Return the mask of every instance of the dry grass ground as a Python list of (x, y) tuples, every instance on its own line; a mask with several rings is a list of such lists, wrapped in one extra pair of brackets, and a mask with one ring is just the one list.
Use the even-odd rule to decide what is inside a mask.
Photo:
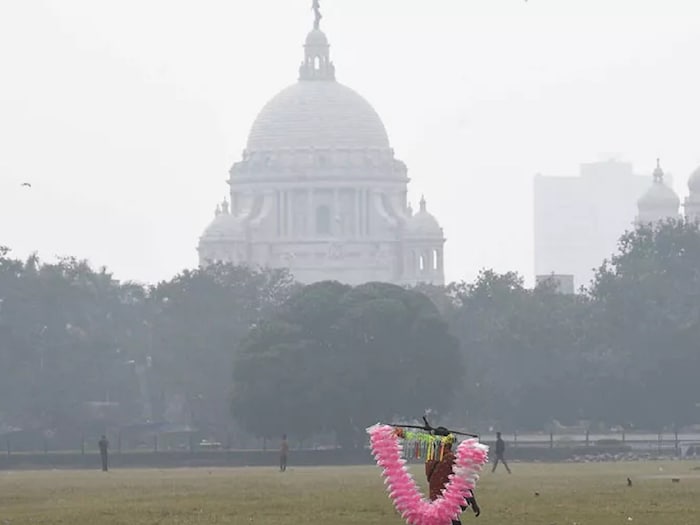
[[(225, 524), (288, 525), (401, 524), (384, 492), (378, 467), (292, 468), (283, 474), (271, 469), (210, 469), (91, 471), (54, 471), (0, 472), (0, 525), (49, 524), (84, 525)], [(700, 470), (694, 470), (698, 462), (666, 463), (570, 464), (564, 465), (512, 464), (514, 474), (509, 476), (503, 471), (483, 474), (478, 493), (483, 512), (480, 518), (465, 513), (463, 523), (537, 525), (611, 525), (615, 524), (648, 525), (697, 525), (700, 521)], [(633, 487), (627, 487), (627, 476), (633, 479)], [(679, 477), (681, 482), (671, 482), (672, 477)]]

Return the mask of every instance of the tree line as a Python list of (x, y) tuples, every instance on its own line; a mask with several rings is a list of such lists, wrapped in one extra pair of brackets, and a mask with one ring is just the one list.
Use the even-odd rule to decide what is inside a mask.
[(593, 426), (656, 430), (700, 422), (700, 234), (696, 224), (672, 220), (658, 225), (640, 227), (623, 235), (615, 253), (597, 269), (593, 283), (575, 295), (560, 294), (550, 282), (528, 289), (519, 275), (483, 270), (473, 282), (406, 288), (378, 282), (353, 287), (330, 281), (301, 287), (287, 272), (218, 264), (182, 272), (170, 280), (149, 286), (116, 280), (106, 269), (92, 269), (86, 262), (68, 258), (49, 263), (32, 256), (25, 261), (14, 259), (7, 248), (0, 250), (0, 433), (15, 428), (53, 430), (84, 425), (126, 425), (149, 421), (186, 421), (210, 436), (232, 427), (266, 439), (285, 433), (303, 440), (326, 434), (348, 448), (363, 443), (363, 428), (378, 421), (408, 421), (429, 412), (435, 418), (482, 431), (492, 426), (504, 430), (542, 430), (555, 421), (568, 425), (584, 421)]

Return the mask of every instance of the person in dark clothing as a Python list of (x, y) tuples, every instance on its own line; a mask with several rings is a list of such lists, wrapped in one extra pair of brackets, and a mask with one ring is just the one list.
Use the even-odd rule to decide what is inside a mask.
[[(456, 458), (452, 450), (452, 443), (455, 441), (454, 436), (450, 435), (443, 439), (443, 445), (444, 449), (441, 455), (441, 459), (433, 459), (426, 461), (425, 467), (426, 471), (426, 475), (429, 485), (429, 498), (433, 501), (441, 497), (443, 490), (449, 481), (449, 477), (453, 472), (453, 468)], [(480, 509), (477, 503), (472, 489), (465, 497), (465, 504), (461, 507), (463, 512), (470, 506), (477, 517), (480, 515)], [(462, 521), (458, 518), (452, 520), (452, 525), (461, 525)]]
[(100, 451), (102, 466), (102, 470), (107, 473), (108, 469), (108, 454), (109, 442), (104, 434), (102, 436), (98, 443)]
[(287, 459), (288, 455), (289, 447), (286, 434), (282, 436), (282, 440), (280, 446), (280, 471), (282, 472), (286, 471), (287, 465)]
[(504, 440), (502, 439), (501, 432), (497, 432), (496, 437), (497, 437), (495, 455), (496, 453), (496, 457), (492, 472), (495, 472), (496, 468), (500, 461), (504, 465), (508, 473), (511, 474), (511, 471), (505, 459), (505, 450), (506, 446)]

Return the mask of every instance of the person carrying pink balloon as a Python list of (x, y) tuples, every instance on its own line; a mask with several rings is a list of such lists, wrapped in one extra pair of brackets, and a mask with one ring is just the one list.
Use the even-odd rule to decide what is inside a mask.
[[(480, 472), (488, 461), (488, 446), (481, 444), (475, 436), (461, 442), (453, 452), (452, 447), (456, 440), (455, 433), (442, 427), (425, 429), (420, 427), (418, 432), (409, 431), (397, 425), (384, 425), (379, 423), (367, 429), (370, 439), (370, 447), (385, 480), (386, 489), (396, 509), (408, 525), (440, 525), (453, 524), (460, 525), (459, 516), (470, 505), (475, 513), (479, 512), (473, 493)], [(426, 472), (430, 477), (434, 488), (430, 498), (425, 498), (408, 469), (408, 459), (404, 456), (407, 448), (415, 448), (415, 458), (424, 454), (427, 460), (434, 460), (438, 463), (431, 463)], [(436, 469), (431, 472), (433, 464)]]
[[(456, 440), (454, 434), (450, 434), (442, 439), (442, 443), (440, 448), (439, 457), (426, 460), (425, 467), (426, 475), (429, 485), (429, 497), (432, 502), (441, 497), (443, 492), (449, 481), (450, 477), (453, 473), (456, 457), (452, 450), (452, 445)], [(480, 514), (480, 508), (476, 500), (473, 490), (469, 490), (468, 494), (465, 495), (465, 504), (461, 507), (463, 512), (470, 506), (477, 518)], [(457, 519), (452, 519), (452, 525), (462, 525), (458, 516)]]

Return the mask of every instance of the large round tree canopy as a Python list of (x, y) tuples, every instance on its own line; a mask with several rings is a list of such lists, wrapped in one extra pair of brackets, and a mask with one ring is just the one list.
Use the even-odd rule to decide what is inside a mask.
[(282, 306), (276, 316), (254, 328), (238, 350), (234, 365), (233, 416), (258, 435), (268, 437), (287, 432), (303, 437), (322, 431), (334, 431), (342, 445), (355, 445), (364, 438), (363, 431), (370, 424), (396, 417), (417, 417), (430, 408), (440, 411), (448, 409), (461, 369), (457, 340), (451, 335), (433, 303), (420, 293), (389, 284), (371, 283), (354, 288), (334, 282), (322, 282), (305, 287)]

